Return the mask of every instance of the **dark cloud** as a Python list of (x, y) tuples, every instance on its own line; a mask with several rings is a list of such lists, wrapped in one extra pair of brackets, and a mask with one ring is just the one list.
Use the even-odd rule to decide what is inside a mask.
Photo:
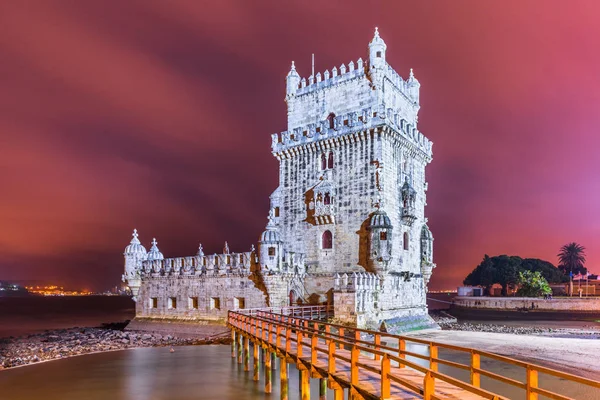
[(270, 153), (270, 133), (285, 130), (284, 77), (293, 59), (303, 77), (309, 74), (311, 53), (315, 53), (318, 71), (364, 57), (374, 26), (378, 26), (388, 45), (388, 60), (404, 77), (412, 66), (422, 84), (420, 128), (434, 143), (434, 160), (427, 172), (429, 184), (427, 213), (434, 233), (437, 268), (431, 281), (434, 288), (455, 287), (484, 254), (510, 253), (554, 260), (559, 246), (574, 239), (588, 247), (588, 261), (593, 270), (600, 260), (598, 244), (599, 162), (600, 56), (594, 39), (600, 36), (600, 4), (583, 0), (568, 9), (559, 1), (504, 1), (500, 3), (473, 1), (435, 2), (304, 2), (230, 1), (208, 2), (176, 1), (123, 1), (114, 3), (66, 1), (3, 2), (0, 12), (0, 279), (41, 279), (101, 289), (116, 284), (122, 271), (122, 251), (134, 226), (139, 229), (146, 246), (154, 235), (166, 255), (193, 254), (200, 239), (209, 251), (219, 251), (226, 239), (236, 250), (246, 250), (265, 226), (269, 194), (277, 185), (277, 164)]

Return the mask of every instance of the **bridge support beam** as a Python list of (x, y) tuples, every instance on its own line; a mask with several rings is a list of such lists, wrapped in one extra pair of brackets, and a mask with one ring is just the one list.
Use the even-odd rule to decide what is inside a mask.
[(300, 395), (300, 399), (303, 400), (310, 400), (310, 375), (308, 370), (306, 369), (300, 369), (299, 372), (299, 379)]
[(244, 336), (243, 340), (244, 354), (244, 371), (249, 371), (249, 340), (248, 338)]
[(319, 381), (319, 400), (327, 400), (327, 379), (325, 378), (320, 378)]
[(264, 352), (264, 358), (263, 356), (264, 362), (265, 384), (265, 393), (271, 393), (272, 391), (272, 363), (271, 352), (267, 349), (265, 347)]
[(259, 381), (259, 369), (260, 365), (259, 350), (259, 346), (257, 341), (253, 341), (253, 372), (254, 372), (253, 376), (253, 380), (255, 381)]
[(242, 364), (243, 357), (242, 350), (243, 352), (242, 341), (242, 335), (239, 333), (238, 332), (237, 339), (237, 360), (238, 364)]
[(231, 331), (232, 336), (231, 349), (231, 357), (234, 358), (236, 357), (236, 332), (233, 328)]
[(289, 385), (288, 376), (288, 365), (285, 358), (281, 358), (280, 361), (280, 400), (288, 400)]

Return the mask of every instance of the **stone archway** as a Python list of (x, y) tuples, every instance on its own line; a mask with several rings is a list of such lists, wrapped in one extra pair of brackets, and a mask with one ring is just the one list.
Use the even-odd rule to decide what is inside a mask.
[(289, 293), (289, 306), (293, 306), (297, 305), (298, 296), (295, 290), (291, 289)]

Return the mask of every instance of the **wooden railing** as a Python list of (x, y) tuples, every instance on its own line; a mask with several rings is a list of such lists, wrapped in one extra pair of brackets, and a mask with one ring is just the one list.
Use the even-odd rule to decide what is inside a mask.
[[(293, 307), (236, 311), (229, 311), (228, 325), (233, 328), (234, 341), (231, 355), (235, 355), (236, 332), (241, 334), (236, 338), (239, 343), (243, 335), (264, 348), (270, 347), (288, 360), (293, 346), (295, 353), (292, 358), (299, 360), (310, 356), (310, 360), (314, 365), (321, 354), (327, 359), (326, 377), (333, 378), (336, 372), (336, 362), (342, 361), (350, 364), (351, 372), (349, 387), (352, 393), (361, 393), (359, 382), (361, 370), (378, 374), (381, 385), (377, 398), (364, 393), (358, 397), (388, 399), (392, 382), (420, 395), (425, 399), (442, 398), (436, 396), (436, 380), (486, 399), (502, 399), (499, 395), (480, 388), (482, 375), (507, 385), (511, 385), (526, 391), (526, 400), (537, 400), (539, 394), (557, 400), (568, 400), (570, 397), (538, 387), (538, 374), (541, 373), (600, 389), (600, 381), (585, 378), (488, 352), (479, 350), (382, 332), (373, 331), (314, 321), (329, 315), (331, 310), (323, 306), (315, 307)], [(481, 368), (481, 357), (524, 368), (527, 377), (523, 382)], [(470, 381), (466, 382), (438, 372), (439, 364), (470, 372)], [(441, 358), (439, 354), (439, 348), (468, 354), (470, 362), (465, 364)], [(392, 371), (392, 366), (396, 372), (407, 367), (422, 374), (422, 382), (416, 382)], [(407, 350), (407, 343), (428, 347), (425, 354)], [(408, 360), (407, 356), (423, 360), (427, 363), (427, 367)], [(310, 355), (304, 355), (304, 347), (310, 347)], [(238, 343), (238, 362), (243, 351)], [(398, 347), (391, 346), (387, 342), (398, 341)], [(336, 390), (336, 399), (340, 398)]]

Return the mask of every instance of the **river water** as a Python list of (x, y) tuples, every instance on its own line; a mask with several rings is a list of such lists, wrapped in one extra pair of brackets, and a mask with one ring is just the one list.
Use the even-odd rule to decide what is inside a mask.
[[(0, 400), (31, 400), (35, 399), (58, 400), (164, 400), (220, 399), (224, 400), (255, 399), (279, 399), (279, 371), (273, 373), (273, 394), (264, 393), (264, 375), (261, 367), (261, 382), (252, 381), (252, 372), (244, 372), (232, 357), (229, 345), (177, 347), (174, 353), (170, 353), (168, 348), (144, 348), (81, 356), (12, 369), (0, 371)], [(600, 389), (587, 389), (583, 386), (540, 375), (540, 386), (550, 390), (556, 390), (575, 399), (588, 400), (600, 400)], [(518, 389), (510, 390), (483, 377), (481, 386), (513, 399), (524, 399), (524, 392)], [(494, 361), (482, 361), (482, 367), (513, 378), (524, 379), (522, 369), (510, 366), (499, 367)], [(289, 387), (290, 399), (299, 399), (298, 372), (294, 366), (290, 365), (289, 373), (290, 379)], [(318, 379), (311, 379), (311, 397), (318, 400)], [(468, 378), (464, 375), (451, 373), (449, 367), (440, 366), (440, 371), (461, 378)], [(453, 357), (455, 361), (463, 363), (469, 360)], [(408, 350), (419, 351), (420, 345)]]

